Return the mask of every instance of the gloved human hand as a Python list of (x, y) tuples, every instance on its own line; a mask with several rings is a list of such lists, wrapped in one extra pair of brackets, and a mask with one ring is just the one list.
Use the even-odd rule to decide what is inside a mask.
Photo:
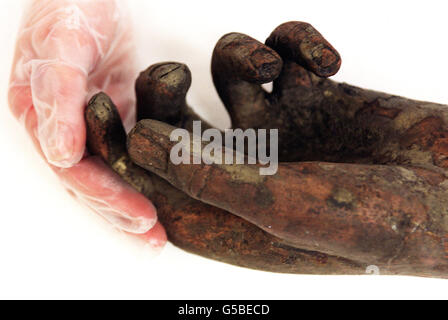
[(122, 180), (98, 158), (90, 156), (85, 150), (86, 136), (84, 109), (87, 101), (95, 92), (104, 91), (114, 98), (125, 126), (132, 127), (135, 121), (135, 109), (133, 83), (137, 74), (134, 65), (134, 47), (130, 22), (123, 1), (101, 0), (93, 1), (71, 0), (33, 0), (26, 9), (18, 37), (9, 90), (9, 104), (14, 115), (24, 125), (41, 154), (71, 193), (119, 229), (143, 237), (153, 248), (161, 248), (166, 242), (166, 232), (157, 220), (156, 210), (152, 203)]

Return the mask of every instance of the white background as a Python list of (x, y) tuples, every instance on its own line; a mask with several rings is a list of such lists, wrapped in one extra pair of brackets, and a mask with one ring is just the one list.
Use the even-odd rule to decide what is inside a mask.
[[(161, 299), (173, 298), (242, 299), (382, 298), (448, 298), (447, 280), (401, 277), (347, 276), (310, 276), (271, 274), (233, 267), (188, 254), (169, 245), (156, 258), (147, 248), (108, 227), (102, 220), (74, 201), (59, 184), (55, 177), (36, 154), (24, 131), (9, 113), (6, 97), (7, 84), (16, 33), (23, 5), (21, 0), (1, 0), (0, 5), (0, 38), (2, 45), (0, 55), (0, 298), (138, 298)], [(446, 38), (448, 27), (446, 1), (282, 1), (278, 0), (264, 1), (179, 1), (131, 0), (130, 4), (134, 15), (142, 69), (151, 64), (163, 60), (175, 60), (188, 63), (195, 79), (188, 100), (209, 118), (224, 126), (228, 122), (212, 86), (209, 71), (210, 56), (215, 43), (222, 34), (232, 31), (244, 32), (263, 41), (276, 26), (285, 21), (300, 20), (312, 23), (339, 51), (343, 58), (343, 67), (335, 79), (370, 88), (433, 102), (448, 103), (448, 90), (445, 78), (448, 72), (448, 42)]]

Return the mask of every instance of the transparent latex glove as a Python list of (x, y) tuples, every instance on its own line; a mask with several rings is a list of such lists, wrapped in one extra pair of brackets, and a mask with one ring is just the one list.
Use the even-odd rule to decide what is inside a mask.
[(106, 92), (116, 103), (123, 121), (128, 128), (135, 123), (135, 110), (133, 84), (137, 74), (134, 65), (134, 50), (130, 19), (123, 5), (126, 1), (100, 0), (33, 0), (27, 7), (18, 38), (9, 89), (9, 103), (13, 113), (25, 126), (39, 151), (72, 194), (121, 230), (139, 235), (155, 248), (162, 248), (166, 241), (165, 229), (157, 222), (156, 210), (150, 201), (134, 190), (109, 169), (97, 158), (89, 156), (85, 151), (86, 135), (84, 109), (89, 98), (100, 90)]

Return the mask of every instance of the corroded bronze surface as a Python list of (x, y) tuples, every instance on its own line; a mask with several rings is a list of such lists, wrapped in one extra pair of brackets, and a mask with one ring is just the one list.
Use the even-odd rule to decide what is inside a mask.
[[(88, 108), (87, 117), (91, 150), (102, 157), (129, 182), (155, 202), (171, 241), (182, 248), (214, 259), (252, 268), (279, 272), (344, 274), (363, 273), (368, 265), (378, 265), (382, 274), (397, 274), (448, 277), (448, 185), (447, 178), (448, 134), (446, 106), (402, 98), (334, 82), (323, 77), (336, 73), (340, 66), (340, 54), (314, 29), (306, 23), (291, 22), (278, 27), (268, 39), (265, 45), (245, 35), (234, 33), (224, 36), (217, 44), (212, 61), (213, 78), (219, 94), (230, 113), (234, 127), (279, 129), (280, 170), (275, 176), (259, 176), (258, 167), (222, 165), (174, 165), (167, 159), (173, 143), (169, 141), (169, 134), (176, 126), (191, 129), (191, 121), (198, 118), (185, 103), (185, 95), (192, 80), (186, 65), (166, 63), (155, 65), (142, 74), (136, 85), (140, 118), (151, 118), (165, 122), (145, 120), (138, 123), (128, 138), (128, 155), (124, 147), (124, 131), (114, 134), (119, 126), (112, 107), (105, 108), (111, 118), (104, 118), (104, 111), (92, 117), (107, 98), (101, 95), (93, 99)], [(274, 81), (274, 92), (266, 93), (259, 84)], [(132, 161), (154, 173), (149, 173), (134, 165)]]
[(129, 136), (128, 151), (133, 161), (139, 165), (165, 179), (177, 188), (194, 198), (237, 215), (295, 247), (341, 257), (364, 264), (373, 264), (393, 272), (405, 274), (445, 274), (448, 270), (447, 252), (445, 243), (448, 230), (444, 213), (448, 191), (445, 174), (437, 171), (420, 168), (416, 171), (410, 166), (350, 164), (317, 162), (282, 163), (274, 176), (259, 176), (258, 166), (244, 165), (173, 165), (169, 159), (169, 152), (176, 142), (171, 142), (169, 136), (174, 127), (154, 120), (143, 120), (138, 123)]
[(88, 136), (90, 151), (98, 155), (130, 184), (154, 202), (158, 210), (159, 219), (166, 229), (171, 242), (187, 251), (217, 260), (236, 265), (260, 270), (289, 273), (320, 274), (359, 274), (364, 272), (367, 265), (353, 262), (349, 260), (317, 252), (308, 251), (290, 246), (280, 239), (267, 233), (250, 223), (225, 211), (196, 200), (175, 188), (158, 176), (144, 170), (133, 163), (127, 154), (125, 145), (126, 135), (117, 111), (112, 101), (105, 94), (101, 93), (92, 98), (86, 110)]

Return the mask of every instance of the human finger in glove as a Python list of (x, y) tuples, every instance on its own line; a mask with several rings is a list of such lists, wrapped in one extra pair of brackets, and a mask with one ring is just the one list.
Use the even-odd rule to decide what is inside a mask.
[(133, 84), (136, 74), (134, 66), (134, 45), (129, 18), (126, 12), (125, 1), (100, 0), (96, 1), (34, 0), (27, 6), (18, 36), (9, 89), (9, 103), (12, 113), (25, 127), (39, 151), (68, 190), (80, 200), (119, 229), (142, 237), (156, 248), (161, 248), (166, 242), (165, 230), (157, 221), (156, 211), (150, 200), (133, 189), (99, 159), (88, 154), (85, 149), (86, 141), (86, 130), (84, 111), (86, 103), (93, 94), (100, 90), (108, 93), (114, 100), (125, 125), (129, 128), (135, 123), (135, 112)]

